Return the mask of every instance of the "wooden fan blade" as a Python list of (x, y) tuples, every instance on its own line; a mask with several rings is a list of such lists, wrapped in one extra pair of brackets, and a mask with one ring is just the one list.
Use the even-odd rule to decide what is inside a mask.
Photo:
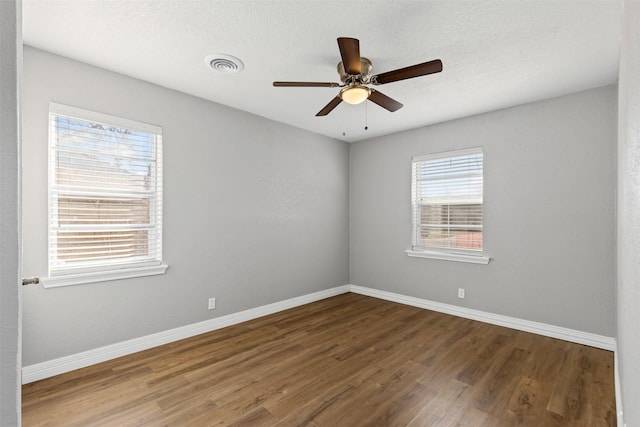
[(342, 102), (342, 99), (339, 97), (341, 96), (337, 96), (329, 102), (325, 107), (316, 114), (316, 116), (325, 116), (331, 112), (334, 108)]
[(339, 87), (341, 84), (330, 82), (300, 82), (278, 81), (273, 82), (273, 86), (278, 87)]
[(361, 74), (361, 63), (359, 47), (359, 40), (354, 38), (346, 38), (342, 37), (337, 39), (345, 72), (352, 75)]
[(370, 95), (368, 99), (373, 102), (391, 112), (394, 112), (403, 107), (403, 104), (387, 96), (376, 90), (372, 89)]
[(441, 60), (439, 59), (387, 72), (371, 77), (371, 82), (374, 84), (383, 84), (397, 81), (426, 75), (441, 72), (443, 68)]

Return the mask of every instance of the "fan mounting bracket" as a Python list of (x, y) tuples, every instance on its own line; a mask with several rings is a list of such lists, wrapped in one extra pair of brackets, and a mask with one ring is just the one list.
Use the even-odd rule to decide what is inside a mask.
[(342, 82), (348, 84), (356, 82), (361, 83), (365, 83), (369, 80), (369, 76), (372, 68), (372, 62), (368, 58), (362, 57), (360, 58), (361, 68), (361, 73), (356, 75), (351, 75), (346, 73), (344, 66), (342, 61), (338, 63), (337, 68), (338, 73)]

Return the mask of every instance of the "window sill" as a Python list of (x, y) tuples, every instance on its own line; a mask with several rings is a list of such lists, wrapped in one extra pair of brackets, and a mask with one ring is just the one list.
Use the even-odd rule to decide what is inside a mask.
[(489, 256), (481, 255), (462, 254), (432, 251), (426, 251), (406, 250), (405, 252), (408, 256), (413, 257), (426, 258), (442, 260), (462, 262), (481, 264), (488, 264), (491, 259)]
[(167, 263), (154, 266), (146, 266), (129, 268), (110, 271), (70, 274), (59, 276), (54, 276), (40, 279), (40, 282), (44, 288), (50, 288), (100, 282), (139, 277), (164, 274), (168, 267)]

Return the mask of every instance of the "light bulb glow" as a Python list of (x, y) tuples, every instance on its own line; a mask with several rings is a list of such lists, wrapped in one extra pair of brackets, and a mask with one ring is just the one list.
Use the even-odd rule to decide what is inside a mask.
[(360, 104), (368, 98), (370, 94), (370, 89), (364, 86), (351, 86), (344, 89), (340, 92), (340, 96), (342, 100), (350, 104)]

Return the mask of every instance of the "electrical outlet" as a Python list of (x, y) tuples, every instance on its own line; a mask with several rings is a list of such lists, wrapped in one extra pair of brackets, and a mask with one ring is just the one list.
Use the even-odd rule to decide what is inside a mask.
[(208, 301), (208, 309), (210, 310), (215, 309), (215, 298), (209, 298)]
[(458, 288), (458, 298), (464, 299), (465, 297), (465, 289), (463, 288)]

